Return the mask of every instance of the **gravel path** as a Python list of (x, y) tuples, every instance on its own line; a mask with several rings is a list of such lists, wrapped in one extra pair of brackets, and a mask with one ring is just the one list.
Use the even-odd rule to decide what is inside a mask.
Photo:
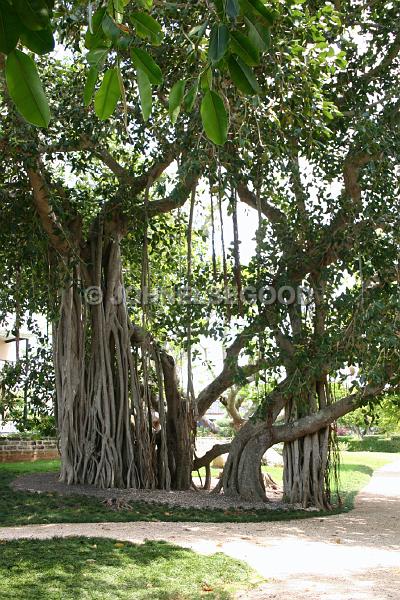
[(245, 600), (400, 600), (400, 459), (375, 472), (369, 484), (357, 497), (355, 510), (347, 514), (297, 521), (237, 524), (233, 523), (121, 523), (39, 525), (0, 529), (0, 539), (64, 537), (78, 535), (108, 537), (134, 542), (141, 542), (146, 539), (167, 541), (207, 554), (222, 551), (231, 556), (244, 560), (268, 580), (261, 588), (240, 597)]
[[(282, 502), (282, 490), (276, 490), (268, 489), (269, 502), (246, 502), (225, 497), (220, 494), (213, 495), (206, 491), (173, 491), (167, 492), (163, 490), (105, 489), (100, 489), (90, 485), (68, 485), (59, 481), (57, 473), (31, 473), (17, 477), (12, 484), (12, 488), (19, 491), (39, 492), (55, 492), (62, 495), (70, 495), (77, 496), (82, 495), (95, 497), (101, 499), (117, 499), (128, 503), (133, 502), (141, 502), (163, 504), (170, 506), (177, 506), (185, 508), (213, 509), (280, 510), (302, 509), (301, 505), (290, 505)], [(218, 480), (214, 479), (212, 485), (215, 486)]]

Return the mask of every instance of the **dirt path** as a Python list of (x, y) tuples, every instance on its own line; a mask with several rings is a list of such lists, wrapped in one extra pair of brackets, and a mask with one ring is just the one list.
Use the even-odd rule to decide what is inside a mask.
[(240, 524), (230, 523), (217, 524), (185, 523), (118, 523), (37, 525), (8, 528), (0, 528), (0, 539), (64, 537), (78, 535), (108, 537), (134, 542), (141, 542), (145, 539), (164, 540), (207, 554), (221, 551), (233, 557), (244, 560), (269, 581), (259, 589), (241, 597), (245, 600), (322, 600), (400, 600), (400, 459), (376, 471), (368, 486), (357, 497), (355, 510), (347, 514), (297, 521)]

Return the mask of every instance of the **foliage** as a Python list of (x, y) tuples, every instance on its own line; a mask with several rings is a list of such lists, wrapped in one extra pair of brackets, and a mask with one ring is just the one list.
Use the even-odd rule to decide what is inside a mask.
[(143, 545), (100, 538), (75, 537), (70, 539), (36, 540), (24, 540), (8, 542), (2, 546), (0, 565), (1, 580), (0, 593), (4, 600), (19, 596), (31, 600), (41, 597), (53, 600), (61, 597), (66, 600), (71, 600), (77, 597), (89, 597), (95, 600), (136, 600), (159, 599), (172, 600), (177, 598), (199, 600), (204, 597), (205, 591), (210, 599), (228, 600), (234, 597), (236, 591), (253, 587), (260, 578), (245, 564), (220, 553), (209, 556), (200, 555), (192, 551), (163, 542), (146, 541)]
[(368, 434), (373, 427), (377, 432), (387, 434), (400, 432), (400, 407), (398, 395), (384, 395), (380, 401), (372, 406), (360, 408), (349, 414), (339, 420), (339, 425), (343, 425), (351, 428), (357, 434), (362, 436)]
[[(18, 43), (36, 54), (43, 55), (53, 52), (56, 38), (80, 48), (82, 42), (88, 51), (86, 57), (89, 67), (84, 96), (85, 106), (89, 105), (94, 93), (96, 115), (102, 120), (108, 119), (121, 100), (126, 117), (128, 113), (125, 88), (120, 67), (121, 62), (131, 61), (135, 68), (144, 120), (150, 117), (152, 100), (152, 86), (161, 87), (164, 80), (163, 73), (153, 57), (154, 50), (165, 51), (165, 44), (172, 44), (177, 29), (186, 54), (185, 77), (170, 87), (170, 113), (172, 122), (176, 122), (181, 106), (191, 112), (199, 89), (204, 93), (201, 113), (205, 131), (209, 138), (217, 144), (223, 145), (227, 138), (228, 121), (225, 90), (221, 80), (230, 76), (240, 91), (252, 95), (260, 90), (251, 67), (261, 64), (261, 55), (269, 46), (271, 37), (270, 30), (277, 16), (275, 11), (257, 0), (224, 2), (217, 0), (212, 7), (202, 1), (197, 8), (169, 3), (164, 6), (153, 6), (153, 2), (123, 2), (93, 5), (89, 2), (72, 1), (67, 5), (40, 0), (34, 10), (24, 0), (2, 0), (2, 13), (0, 25), (0, 51), (7, 54), (6, 73), (9, 93), (21, 114), (33, 125), (47, 127), (50, 120), (50, 109), (37, 73), (35, 64), (29, 56), (17, 48)], [(102, 84), (95, 94), (96, 81), (103, 72)], [(185, 94), (186, 83), (188, 87), (187, 100)], [(206, 14), (206, 21), (198, 23)]]
[[(6, 363), (0, 373), (2, 392), (0, 400), (0, 408), (7, 416), (8, 420), (14, 422), (19, 431), (29, 431), (34, 434), (49, 436), (55, 435), (56, 429), (54, 409), (55, 401), (55, 385), (54, 368), (52, 358), (52, 352), (48, 345), (47, 339), (40, 336), (37, 340), (38, 346), (28, 356), (15, 363)], [(23, 406), (27, 401), (27, 408)]]
[(370, 435), (360, 439), (356, 439), (349, 436), (341, 436), (339, 439), (345, 443), (346, 447), (349, 452), (371, 452), (394, 453), (400, 453), (400, 436), (387, 437), (376, 435)]

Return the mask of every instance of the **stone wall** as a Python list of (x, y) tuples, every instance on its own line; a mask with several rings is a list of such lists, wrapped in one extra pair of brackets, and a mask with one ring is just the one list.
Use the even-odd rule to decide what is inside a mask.
[(43, 438), (40, 440), (18, 439), (9, 438), (0, 436), (0, 462), (31, 461), (56, 459), (60, 456), (57, 448), (57, 440), (53, 438)]

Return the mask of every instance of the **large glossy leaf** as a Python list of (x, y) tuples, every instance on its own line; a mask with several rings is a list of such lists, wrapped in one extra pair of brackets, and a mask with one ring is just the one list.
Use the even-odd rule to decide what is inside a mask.
[(44, 0), (13, 0), (13, 6), (22, 22), (25, 27), (32, 30), (38, 30), (48, 28), (50, 24), (50, 15), (48, 5)]
[(107, 39), (113, 42), (111, 43), (116, 43), (120, 37), (122, 33), (120, 29), (117, 26), (113, 19), (107, 14), (103, 18), (101, 24), (103, 32)]
[(35, 53), (40, 55), (44, 55), (50, 52), (54, 49), (55, 44), (53, 34), (50, 28), (35, 31), (24, 28), (21, 33), (20, 38), (22, 43), (28, 48)]
[(136, 47), (131, 50), (131, 55), (132, 61), (136, 69), (144, 72), (148, 77), (151, 83), (157, 85), (161, 84), (163, 82), (163, 78), (162, 73), (160, 68), (151, 56), (145, 51)]
[(210, 90), (204, 95), (201, 106), (201, 116), (204, 129), (207, 136), (211, 141), (218, 145), (222, 145), (226, 142), (228, 129), (228, 116), (222, 98), (215, 92)]
[(173, 86), (170, 93), (169, 98), (169, 113), (172, 123), (176, 122), (180, 112), (182, 102), (184, 97), (186, 82), (186, 80), (178, 80)]
[(251, 68), (242, 61), (240, 57), (230, 56), (228, 60), (228, 68), (232, 80), (238, 89), (246, 95), (253, 95), (260, 92), (260, 88), (258, 83)]
[(39, 127), (47, 127), (50, 120), (50, 109), (40, 80), (37, 72), (35, 64), (29, 56), (16, 49), (11, 52), (7, 57), (5, 71), (7, 85), (9, 93), (21, 115), (30, 123)]
[(87, 107), (90, 103), (94, 94), (95, 86), (97, 79), (99, 73), (97, 68), (93, 65), (89, 70), (86, 80), (84, 90), (84, 105)]
[(225, 2), (225, 12), (227, 16), (231, 19), (236, 19), (239, 14), (240, 11), (239, 0), (224, 0)]
[(244, 62), (250, 66), (255, 66), (259, 64), (259, 51), (253, 44), (246, 35), (239, 31), (231, 32), (231, 44), (234, 52), (240, 56)]
[(152, 87), (149, 79), (146, 73), (140, 69), (137, 69), (137, 80), (138, 86), (141, 105), (141, 109), (144, 120), (147, 121), (151, 114), (152, 110)]
[(102, 7), (97, 10), (94, 14), (92, 18), (92, 31), (88, 30), (85, 37), (85, 47), (90, 50), (102, 46), (106, 46), (106, 36), (103, 29), (102, 24), (104, 18), (106, 14), (106, 8)]
[(248, 16), (251, 12), (255, 13), (258, 17), (262, 18), (266, 25), (271, 26), (275, 20), (275, 13), (270, 9), (266, 7), (264, 3), (260, 0), (240, 0), (240, 3), (243, 14)]
[(249, 39), (256, 48), (262, 52), (268, 49), (270, 45), (270, 32), (268, 28), (264, 26), (256, 19), (252, 20), (246, 16), (244, 17), (248, 30), (248, 35)]
[(206, 20), (205, 22), (192, 28), (189, 32), (188, 35), (190, 37), (194, 37), (200, 39), (202, 38), (207, 28), (208, 23)]
[(191, 86), (185, 96), (184, 101), (184, 107), (185, 111), (190, 112), (192, 111), (195, 103), (198, 92), (199, 86), (199, 79), (196, 79), (195, 83)]
[(6, 0), (0, 0), (0, 52), (7, 54), (14, 50), (17, 45), (20, 33), (20, 22), (17, 15), (11, 8)]
[(154, 45), (158, 45), (161, 43), (163, 35), (161, 26), (154, 18), (149, 15), (145, 13), (134, 12), (130, 16), (131, 21), (135, 27), (138, 35), (140, 37), (149, 39)]
[(229, 31), (226, 25), (221, 23), (222, 24), (217, 24), (212, 27), (210, 36), (209, 51), (208, 55), (210, 60), (213, 64), (218, 63), (222, 59), (226, 52), (228, 47), (229, 39)]
[(206, 92), (207, 91), (211, 89), (212, 89), (213, 79), (213, 71), (211, 67), (210, 67), (204, 71), (203, 72), (200, 77), (200, 86), (202, 90)]
[(96, 93), (95, 96), (94, 106), (96, 114), (101, 120), (105, 120), (111, 116), (115, 109), (118, 101), (120, 99), (121, 93), (117, 68), (113, 68), (108, 70), (107, 69), (100, 87)]
[(89, 51), (86, 55), (86, 59), (88, 63), (91, 67), (95, 67), (99, 70), (103, 65), (109, 52), (109, 48), (104, 47), (100, 47)]

